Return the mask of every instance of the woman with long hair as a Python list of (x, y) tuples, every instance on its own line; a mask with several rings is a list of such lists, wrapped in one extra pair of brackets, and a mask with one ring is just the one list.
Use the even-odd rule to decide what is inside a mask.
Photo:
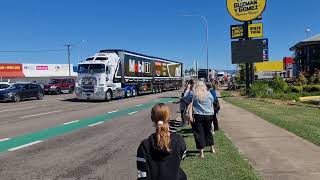
[(211, 132), (212, 127), (211, 124), (212, 120), (214, 117), (214, 110), (213, 106), (214, 100), (211, 93), (208, 90), (205, 82), (203, 81), (198, 81), (195, 87), (193, 99), (193, 107), (194, 123), (192, 124), (192, 128), (196, 144), (197, 149), (199, 149), (201, 158), (204, 158), (204, 148), (210, 146), (211, 148), (211, 152), (214, 153), (216, 152), (214, 148), (214, 141), (213, 136)]
[(142, 141), (137, 151), (137, 159), (138, 179), (166, 180), (186, 180), (187, 178), (184, 172), (180, 167), (181, 160), (186, 156), (186, 145), (184, 139), (179, 135), (175, 133), (170, 132), (169, 130), (170, 108), (166, 105), (161, 103), (154, 106), (151, 111), (151, 119), (155, 127), (155, 133), (151, 135), (146, 139)]

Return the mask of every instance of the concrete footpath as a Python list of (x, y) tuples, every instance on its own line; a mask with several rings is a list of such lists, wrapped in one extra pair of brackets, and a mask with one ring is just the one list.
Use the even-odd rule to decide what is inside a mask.
[(225, 102), (221, 98), (220, 102), (221, 106), (221, 112), (219, 116), (219, 122), (226, 135), (228, 136), (239, 150), (252, 164), (252, 165), (263, 179), (272, 180), (320, 180), (320, 147), (313, 144), (299, 137), (264, 120), (249, 112)]

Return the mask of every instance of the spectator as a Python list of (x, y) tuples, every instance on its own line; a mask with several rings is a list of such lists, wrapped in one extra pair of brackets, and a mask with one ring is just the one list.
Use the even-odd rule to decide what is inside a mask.
[(153, 123), (156, 128), (156, 132), (149, 137), (149, 138), (142, 141), (137, 151), (137, 159), (138, 179), (167, 180), (186, 180), (187, 178), (184, 172), (180, 167), (181, 160), (186, 156), (186, 145), (184, 139), (178, 134), (169, 132), (169, 124), (170, 111), (168, 106), (162, 103), (155, 105), (152, 109), (151, 114), (151, 118)]
[(182, 122), (183, 126), (184, 125), (188, 123), (184, 118), (184, 114), (186, 113), (186, 110), (188, 106), (191, 101), (190, 99), (186, 99), (185, 97), (192, 96), (193, 92), (194, 85), (194, 81), (192, 80), (190, 80), (186, 85), (185, 89), (182, 95), (182, 99), (180, 101), (180, 110)]
[(212, 123), (213, 127), (214, 128), (212, 132), (218, 131), (219, 129), (218, 121), (217, 118), (217, 114), (218, 114), (220, 110), (220, 106), (219, 101), (217, 97), (216, 92), (214, 87), (211, 83), (207, 83), (207, 87), (211, 94), (214, 100), (213, 106), (214, 108), (214, 114)]
[(193, 105), (194, 123), (192, 124), (192, 128), (196, 144), (197, 149), (199, 149), (201, 158), (204, 158), (204, 148), (208, 146), (212, 147), (211, 148), (211, 152), (214, 153), (216, 152), (214, 148), (214, 142), (213, 135), (211, 132), (212, 125), (211, 125), (214, 114), (214, 110), (213, 106), (214, 100), (211, 94), (208, 90), (206, 85), (204, 81), (199, 81), (195, 87), (194, 95), (193, 100)]

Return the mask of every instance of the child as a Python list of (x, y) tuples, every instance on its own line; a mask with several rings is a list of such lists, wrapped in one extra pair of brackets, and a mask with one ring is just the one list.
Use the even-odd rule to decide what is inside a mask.
[(186, 156), (186, 145), (184, 139), (180, 135), (173, 133), (169, 132), (169, 125), (170, 111), (168, 106), (162, 103), (155, 105), (152, 109), (151, 114), (151, 118), (156, 130), (154, 134), (150, 135), (149, 138), (142, 141), (137, 151), (137, 159), (138, 179), (157, 180), (186, 180), (187, 178), (184, 172), (180, 167), (181, 160)]

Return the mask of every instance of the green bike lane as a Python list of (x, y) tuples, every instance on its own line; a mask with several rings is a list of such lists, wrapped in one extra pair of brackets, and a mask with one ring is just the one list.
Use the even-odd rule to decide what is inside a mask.
[(0, 153), (9, 151), (13, 151), (39, 143), (45, 140), (49, 139), (79, 130), (84, 128), (88, 128), (92, 126), (98, 125), (108, 121), (115, 120), (118, 118), (131, 115), (147, 109), (150, 109), (154, 104), (159, 103), (168, 103), (173, 101), (173, 98), (162, 98), (157, 100), (141, 104), (137, 104), (129, 108), (121, 109), (114, 111), (108, 112), (101, 114), (88, 118), (81, 119), (58, 125), (51, 128), (46, 129), (36, 132), (22, 135), (11, 138), (0, 140)]

